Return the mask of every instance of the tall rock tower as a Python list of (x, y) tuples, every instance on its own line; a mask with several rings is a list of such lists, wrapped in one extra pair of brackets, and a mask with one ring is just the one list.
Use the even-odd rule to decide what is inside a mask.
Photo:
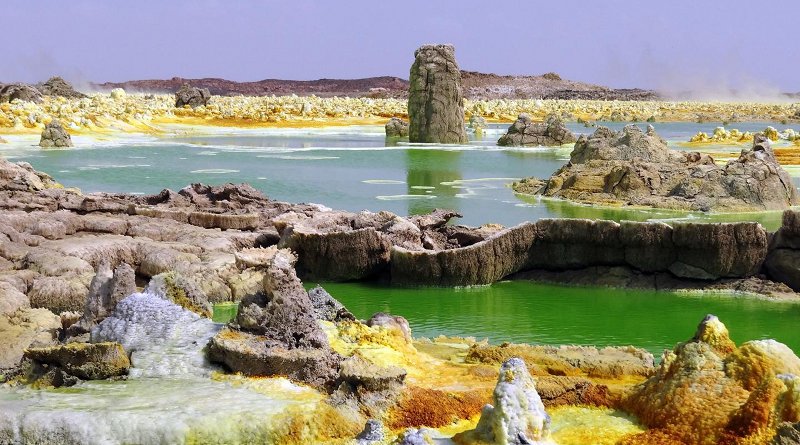
[(410, 71), (410, 79), (408, 109), (410, 123), (409, 132), (409, 142), (452, 144), (467, 143), (464, 121), (463, 98), (461, 86), (461, 73), (454, 55), (454, 47), (450, 45), (424, 45), (415, 51), (415, 60)]

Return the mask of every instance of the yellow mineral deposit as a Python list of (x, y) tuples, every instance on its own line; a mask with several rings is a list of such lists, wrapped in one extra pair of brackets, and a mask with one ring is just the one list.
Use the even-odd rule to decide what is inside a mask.
[[(207, 106), (175, 108), (173, 94), (129, 94), (119, 88), (107, 93), (96, 93), (84, 98), (45, 97), (42, 103), (14, 101), (0, 105), (0, 126), (6, 134), (41, 132), (45, 124), (54, 118), (60, 119), (71, 133), (90, 135), (107, 131), (157, 133), (171, 124), (241, 127), (346, 125), (351, 124), (382, 124), (391, 117), (407, 118), (406, 100), (399, 99), (300, 96), (212, 96)], [(542, 120), (551, 113), (568, 120), (636, 122), (655, 121), (687, 122), (766, 121), (782, 121), (795, 114), (796, 104), (675, 102), (657, 101), (646, 102), (620, 101), (499, 99), (495, 100), (465, 100), (466, 119), (476, 113), (493, 122), (513, 122), (520, 113), (528, 113), (535, 120)], [(747, 132), (724, 131), (718, 135), (696, 135), (696, 142), (747, 140)]]

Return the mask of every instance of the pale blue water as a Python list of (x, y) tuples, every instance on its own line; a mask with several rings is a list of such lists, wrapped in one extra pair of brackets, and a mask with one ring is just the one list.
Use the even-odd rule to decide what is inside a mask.
[[(166, 188), (176, 190), (194, 182), (215, 183), (248, 182), (275, 199), (292, 202), (316, 202), (333, 208), (353, 211), (385, 209), (403, 215), (423, 213), (436, 208), (455, 209), (464, 215), (461, 223), (472, 225), (499, 223), (507, 225), (548, 217), (579, 217), (640, 220), (679, 217), (719, 220), (756, 220), (773, 229), (779, 225), (780, 213), (725, 216), (712, 216), (652, 210), (605, 209), (516, 195), (507, 186), (513, 180), (529, 176), (548, 177), (568, 160), (570, 148), (505, 148), (496, 146), (496, 141), (508, 125), (492, 125), (480, 140), (472, 136), (468, 146), (387, 144), (381, 126), (337, 127), (318, 129), (267, 129), (232, 133), (150, 138), (125, 142), (95, 142), (87, 146), (76, 137), (77, 148), (65, 150), (42, 150), (35, 146), (0, 145), (0, 155), (30, 162), (35, 168), (45, 171), (67, 186), (77, 187), (86, 192), (104, 191), (151, 194)], [(656, 130), (672, 144), (687, 140), (699, 130), (712, 132), (716, 124), (655, 123)], [(735, 127), (744, 130), (762, 130), (766, 123), (736, 123)], [(570, 128), (577, 133), (590, 133), (595, 130), (571, 122)], [(738, 147), (719, 147), (722, 152), (739, 151)], [(612, 128), (622, 128), (623, 123), (607, 123)], [(779, 130), (785, 127), (773, 122)]]

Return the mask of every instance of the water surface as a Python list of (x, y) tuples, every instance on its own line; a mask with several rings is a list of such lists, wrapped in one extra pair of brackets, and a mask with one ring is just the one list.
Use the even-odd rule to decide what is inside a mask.
[(323, 283), (324, 288), (357, 316), (364, 319), (381, 310), (408, 318), (414, 337), (471, 336), (497, 343), (504, 341), (550, 345), (573, 344), (602, 346), (629, 345), (645, 348), (658, 356), (663, 350), (692, 337), (698, 324), (706, 314), (715, 314), (726, 324), (736, 344), (749, 340), (772, 338), (784, 343), (796, 351), (800, 351), (800, 304), (760, 300), (731, 294), (692, 294), (667, 292), (538, 284), (527, 281), (506, 281), (487, 286), (463, 288), (399, 288), (370, 283)]
[[(191, 183), (248, 182), (274, 199), (292, 202), (313, 202), (344, 210), (389, 210), (401, 215), (425, 213), (435, 208), (455, 209), (464, 215), (461, 224), (501, 223), (508, 226), (547, 217), (577, 217), (638, 220), (668, 220), (674, 218), (688, 218), (694, 220), (755, 220), (774, 230), (780, 223), (780, 212), (730, 215), (713, 215), (655, 210), (603, 208), (515, 194), (508, 186), (512, 181), (526, 176), (548, 177), (568, 160), (572, 147), (497, 147), (495, 142), (508, 126), (494, 124), (480, 138), (472, 134), (468, 145), (452, 146), (387, 142), (381, 126), (362, 126), (297, 129), (219, 130), (215, 133), (197, 133), (104, 142), (75, 136), (76, 148), (61, 150), (43, 150), (31, 144), (0, 145), (0, 155), (30, 162), (34, 167), (50, 174), (65, 185), (77, 187), (86, 192), (104, 191), (151, 194), (166, 188), (177, 190)], [(675, 147), (698, 131), (712, 131), (717, 124), (655, 123), (657, 131)], [(767, 123), (742, 123), (735, 126), (743, 130), (762, 130)], [(594, 129), (571, 123), (572, 131), (590, 134)], [(724, 154), (740, 151), (741, 146), (712, 148)], [(614, 128), (622, 128), (623, 123), (607, 123)]]

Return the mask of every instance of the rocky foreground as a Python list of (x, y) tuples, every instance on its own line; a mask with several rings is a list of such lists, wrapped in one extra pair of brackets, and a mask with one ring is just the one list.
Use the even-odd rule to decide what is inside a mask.
[[(492, 345), (465, 339), (414, 340), (407, 322), (399, 316), (380, 313), (360, 322), (320, 287), (307, 292), (299, 278), (345, 280), (380, 278), (396, 283), (451, 285), (489, 283), (519, 271), (596, 275), (599, 267), (615, 267), (657, 281), (666, 276), (701, 288), (715, 286), (796, 299), (787, 284), (797, 288), (800, 214), (787, 210), (782, 228), (773, 235), (754, 223), (675, 225), (578, 220), (544, 220), (507, 229), (497, 226), (471, 228), (446, 224), (456, 214), (446, 211), (406, 218), (386, 212), (353, 214), (311, 205), (276, 202), (246, 185), (205, 186), (199, 184), (150, 196), (89, 194), (62, 187), (46, 174), (2, 160), (0, 166), (0, 366), (6, 384), (0, 388), (0, 438), (9, 444), (51, 438), (69, 444), (85, 432), (67, 420), (38, 424), (23, 421), (27, 404), (5, 405), (1, 397), (33, 389), (81, 385), (88, 381), (190, 376), (256, 386), (266, 378), (288, 378), (296, 387), (268, 392), (305, 400), (305, 408), (271, 415), (257, 427), (242, 425), (215, 432), (188, 430), (181, 434), (213, 440), (242, 440), (255, 432), (286, 443), (430, 443), (435, 438), (464, 443), (716, 443), (790, 443), (800, 420), (800, 399), (797, 394), (800, 359), (780, 342), (758, 340), (735, 346), (716, 317), (705, 318), (694, 337), (665, 354), (657, 368), (652, 354), (635, 348), (548, 347), (510, 344)], [(238, 302), (237, 316), (223, 328), (211, 322), (212, 302)], [(595, 426), (559, 426), (577, 414), (592, 417)], [(112, 442), (129, 441), (130, 430), (111, 430)], [(620, 412), (632, 415), (642, 423), (619, 421)], [(253, 381), (230, 373), (261, 378)]]

